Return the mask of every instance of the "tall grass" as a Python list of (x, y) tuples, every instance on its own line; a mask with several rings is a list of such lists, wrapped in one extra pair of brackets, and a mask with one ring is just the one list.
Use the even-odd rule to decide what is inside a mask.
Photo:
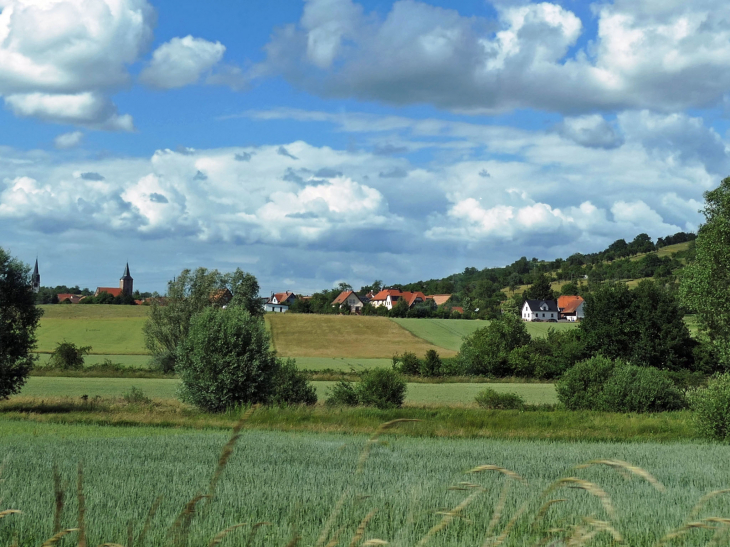
[[(522, 545), (616, 545), (646, 546), (718, 544), (727, 540), (730, 522), (727, 491), (708, 488), (717, 477), (707, 471), (727, 477), (728, 449), (717, 445), (658, 447), (590, 445), (561, 446), (541, 443), (495, 443), (416, 441), (383, 436), (413, 424), (399, 420), (384, 424), (364, 443), (358, 438), (245, 433), (240, 422), (216, 459), (211, 446), (223, 442), (222, 436), (164, 437), (109, 442), (101, 451), (94, 441), (16, 438), (1, 451), (11, 453), (0, 490), (9, 509), (0, 514), (0, 545), (52, 545), (63, 537), (78, 545), (246, 545), (312, 545), (323, 547), (390, 544), (407, 546)], [(49, 452), (60, 458), (58, 479), (43, 474)], [(658, 476), (621, 458), (619, 453), (658, 467)], [(74, 488), (76, 495), (59, 504), (58, 491)], [(78, 456), (85, 455), (87, 463), (68, 476)], [(590, 459), (601, 451), (610, 457)], [(464, 467), (468, 461), (482, 465)]]

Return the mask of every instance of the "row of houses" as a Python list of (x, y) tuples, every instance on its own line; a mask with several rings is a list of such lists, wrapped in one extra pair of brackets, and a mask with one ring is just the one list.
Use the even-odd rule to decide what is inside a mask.
[[(369, 304), (375, 307), (384, 307), (390, 310), (401, 301), (405, 301), (409, 309), (421, 303), (433, 301), (436, 306), (446, 304), (451, 298), (451, 294), (427, 295), (419, 291), (413, 292), (393, 288), (382, 290), (375, 294), (371, 292), (361, 296), (352, 290), (342, 291), (332, 302), (332, 307), (338, 307), (344, 304), (349, 306), (351, 313), (360, 313), (365, 304)], [(265, 312), (283, 313), (288, 311), (290, 305), (298, 298), (307, 299), (307, 296), (298, 296), (290, 290), (282, 293), (273, 293), (264, 304)], [(463, 312), (462, 308), (454, 307), (456, 311)]]
[(570, 322), (581, 321), (584, 317), (584, 299), (579, 296), (562, 296), (555, 300), (526, 300), (521, 311), (522, 319), (529, 322), (556, 322), (562, 320), (566, 320)]

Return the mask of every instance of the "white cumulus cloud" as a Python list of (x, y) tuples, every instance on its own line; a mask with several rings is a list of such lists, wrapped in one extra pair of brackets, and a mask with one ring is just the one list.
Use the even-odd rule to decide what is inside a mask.
[(56, 149), (63, 150), (70, 149), (75, 147), (79, 145), (83, 138), (83, 132), (79, 131), (73, 131), (75, 132), (64, 133), (57, 136), (54, 140), (54, 145)]
[(151, 60), (140, 74), (140, 81), (149, 86), (162, 89), (168, 89), (177, 88), (197, 83), (205, 73), (209, 71), (221, 61), (226, 49), (224, 45), (219, 42), (214, 43), (203, 39), (190, 36), (180, 38), (174, 38), (158, 47), (154, 52)]

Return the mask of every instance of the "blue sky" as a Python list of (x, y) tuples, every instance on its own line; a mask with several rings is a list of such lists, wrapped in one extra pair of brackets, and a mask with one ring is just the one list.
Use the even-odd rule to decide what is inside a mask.
[(730, 15), (730, 7), (717, 0), (617, 0), (613, 2), (439, 1), (293, 0), (201, 3), (146, 0), (0, 0), (0, 244), (28, 263), (38, 255), (44, 284), (108, 285), (118, 279), (128, 259), (137, 289), (164, 291), (165, 282), (185, 267), (242, 268), (258, 276), (263, 292), (290, 290), (307, 294), (345, 280), (356, 287), (376, 279), (397, 283), (444, 276), (466, 268), (504, 265), (524, 256), (546, 259), (602, 249), (613, 240), (646, 232), (654, 238), (699, 226), (702, 195), (729, 173), (727, 107), (730, 88), (730, 32), (722, 22)]

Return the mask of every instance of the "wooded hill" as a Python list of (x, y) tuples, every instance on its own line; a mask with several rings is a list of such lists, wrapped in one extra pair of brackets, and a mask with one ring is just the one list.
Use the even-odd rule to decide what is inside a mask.
[[(681, 232), (659, 239), (655, 242), (646, 234), (639, 234), (630, 243), (623, 239), (616, 240), (603, 251), (587, 254), (576, 253), (565, 259), (560, 258), (550, 261), (524, 257), (505, 267), (485, 268), (481, 270), (471, 267), (445, 278), (398, 285), (404, 291), (421, 291), (426, 294), (453, 294), (452, 305), (461, 305), (473, 309), (498, 311), (506, 293), (520, 293), (524, 286), (532, 284), (538, 277), (544, 274), (557, 285), (570, 283), (566, 293), (576, 294), (589, 291), (594, 284), (609, 280), (633, 280), (647, 278), (674, 280), (676, 274), (693, 255), (696, 234)], [(371, 287), (363, 287), (364, 292)]]

